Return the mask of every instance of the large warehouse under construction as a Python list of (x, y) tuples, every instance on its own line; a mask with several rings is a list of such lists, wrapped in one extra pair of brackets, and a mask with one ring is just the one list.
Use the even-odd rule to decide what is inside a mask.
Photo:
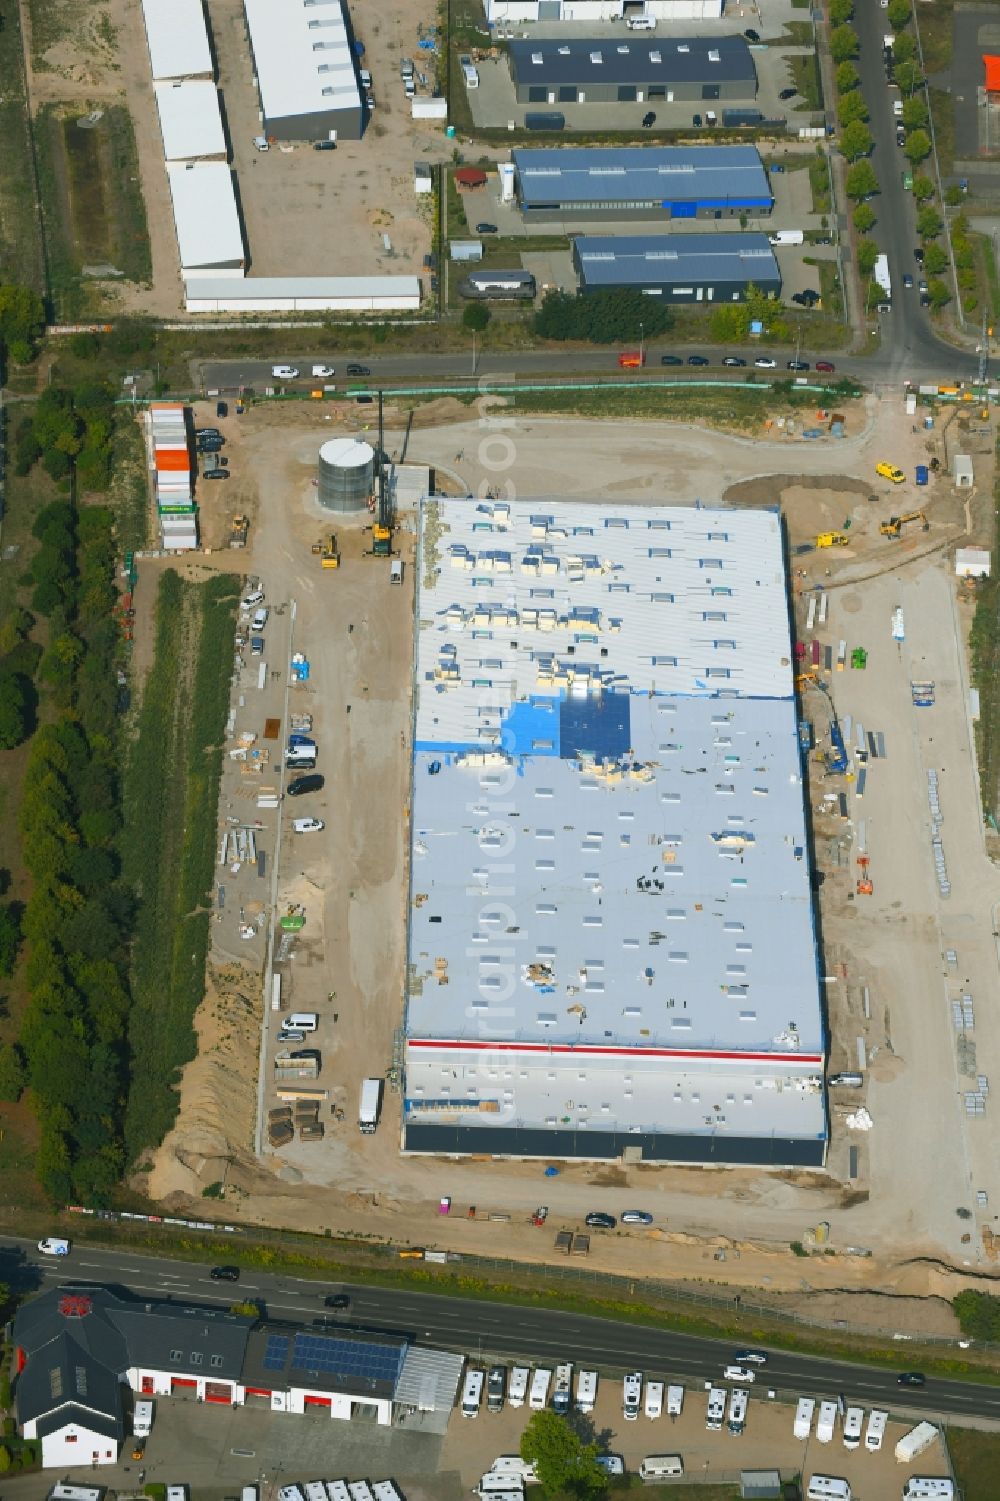
[(411, 863), (405, 1029), (404, 1148), (411, 1152), (820, 1166), (826, 1153), (825, 1054), (780, 520), (773, 511), (433, 498), (421, 505), (417, 574)]

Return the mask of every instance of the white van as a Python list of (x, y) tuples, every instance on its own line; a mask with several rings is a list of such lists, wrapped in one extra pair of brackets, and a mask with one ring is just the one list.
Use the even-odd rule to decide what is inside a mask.
[(864, 1421), (864, 1409), (856, 1406), (848, 1406), (844, 1419), (842, 1438), (845, 1448), (852, 1450), (858, 1448), (861, 1439)]
[(478, 89), (480, 81), (478, 71), (472, 64), (467, 63), (462, 65), (462, 70), (464, 79), (467, 89)]
[(681, 1457), (676, 1455), (653, 1455), (645, 1458), (640, 1462), (639, 1472), (640, 1478), (645, 1481), (653, 1481), (670, 1478), (681, 1478), (684, 1473), (683, 1465)]
[(634, 1372), (625, 1376), (623, 1384), (623, 1416), (626, 1421), (637, 1421), (642, 1401), (643, 1380), (641, 1372)]
[(49, 1237), (38, 1242), (37, 1249), (43, 1255), (62, 1257), (69, 1256), (71, 1248), (71, 1243), (68, 1239)]
[(402, 560), (396, 559), (390, 561), (389, 581), (391, 585), (402, 585), (404, 565)]
[(258, 633), (265, 629), (269, 616), (269, 611), (267, 607), (262, 606), (256, 609), (251, 621), (251, 632)]
[(511, 1407), (520, 1408), (524, 1403), (530, 1376), (530, 1368), (514, 1366), (512, 1369), (508, 1386), (507, 1401)]
[(531, 1383), (529, 1398), (529, 1405), (532, 1410), (541, 1410), (545, 1408), (547, 1402), (549, 1386), (551, 1381), (552, 1373), (550, 1369), (540, 1368), (535, 1370)]
[(318, 1013), (293, 1013), (281, 1023), (285, 1029), (307, 1032), (315, 1032), (318, 1027)]
[(484, 1372), (479, 1369), (469, 1369), (466, 1374), (461, 1403), (461, 1409), (463, 1417), (474, 1418), (479, 1414), (482, 1398), (484, 1382)]
[(868, 1419), (865, 1437), (865, 1448), (871, 1452), (878, 1452), (882, 1447), (888, 1416), (887, 1411), (875, 1409), (870, 1412)]
[(150, 1435), (153, 1421), (154, 1409), (153, 1402), (147, 1399), (140, 1399), (135, 1402), (133, 1413), (133, 1435), (137, 1438), (146, 1438)]
[(646, 1386), (644, 1408), (645, 1416), (650, 1419), (657, 1419), (662, 1415), (664, 1383), (655, 1381), (649, 1381)]
[(576, 1410), (582, 1413), (589, 1413), (593, 1411), (596, 1399), (598, 1384), (598, 1372), (591, 1370), (582, 1370), (577, 1373), (575, 1404)]
[(656, 19), (648, 16), (636, 16), (628, 18), (626, 25), (629, 29), (638, 31), (645, 30), (654, 30), (656, 27)]

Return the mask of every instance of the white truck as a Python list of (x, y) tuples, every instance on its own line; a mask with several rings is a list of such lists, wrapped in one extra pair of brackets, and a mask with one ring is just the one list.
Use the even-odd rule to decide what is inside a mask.
[(627, 1374), (623, 1382), (623, 1416), (626, 1421), (634, 1421), (638, 1419), (642, 1400), (643, 1382), (641, 1371)]
[(800, 1440), (807, 1440), (810, 1436), (812, 1421), (815, 1410), (816, 1404), (814, 1399), (803, 1397), (798, 1400), (793, 1425), (793, 1436)]
[(891, 279), (887, 255), (879, 254), (876, 258), (873, 275), (874, 279), (882, 294), (879, 305), (881, 307), (891, 305), (892, 293)]
[(899, 1462), (909, 1463), (932, 1445), (938, 1439), (938, 1429), (936, 1425), (926, 1421), (919, 1424), (907, 1433), (896, 1443), (894, 1451), (895, 1459)]
[(575, 1405), (577, 1411), (581, 1413), (591, 1413), (594, 1409), (598, 1384), (598, 1372), (591, 1370), (580, 1370), (577, 1374), (576, 1384)]
[(374, 1134), (377, 1128), (381, 1096), (382, 1081), (377, 1078), (365, 1078), (361, 1087), (358, 1125), (362, 1134)]
[(816, 1429), (816, 1436), (818, 1443), (829, 1443), (833, 1440), (838, 1416), (838, 1407), (836, 1402), (830, 1401), (821, 1401)]
[(800, 245), (804, 244), (804, 232), (799, 229), (788, 229), (777, 231), (769, 237), (770, 244), (774, 247)]
[(572, 1398), (572, 1364), (563, 1364), (556, 1367), (552, 1404), (553, 1410), (563, 1415), (569, 1411)]

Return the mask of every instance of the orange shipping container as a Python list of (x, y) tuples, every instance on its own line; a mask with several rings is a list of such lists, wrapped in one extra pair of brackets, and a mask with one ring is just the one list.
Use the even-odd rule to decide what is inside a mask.
[(160, 472), (179, 472), (188, 471), (190, 467), (189, 455), (186, 450), (167, 450), (157, 449), (155, 453), (156, 470)]

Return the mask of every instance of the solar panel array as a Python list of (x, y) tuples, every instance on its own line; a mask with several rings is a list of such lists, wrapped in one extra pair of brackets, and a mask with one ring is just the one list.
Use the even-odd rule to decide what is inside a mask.
[(267, 1340), (263, 1361), (263, 1366), (265, 1370), (281, 1371), (285, 1368), (290, 1340), (290, 1336), (283, 1334), (270, 1334)]
[(378, 1382), (395, 1383), (400, 1369), (403, 1353), (403, 1346), (376, 1344), (342, 1338), (330, 1338), (304, 1333), (294, 1335), (292, 1363), (294, 1369), (312, 1371), (343, 1378), (358, 1379), (366, 1383)]

